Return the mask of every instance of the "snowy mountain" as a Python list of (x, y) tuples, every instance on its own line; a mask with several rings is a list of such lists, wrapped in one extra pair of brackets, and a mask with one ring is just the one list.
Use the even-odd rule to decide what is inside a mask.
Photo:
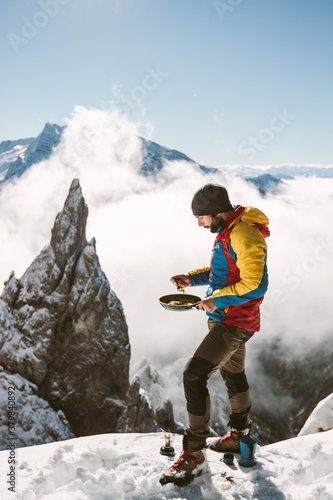
[(257, 187), (259, 191), (262, 195), (266, 195), (268, 193), (273, 194), (277, 194), (281, 192), (286, 186), (286, 184), (278, 178), (274, 177), (270, 174), (265, 174), (252, 177), (246, 177), (245, 180), (253, 184)]
[[(165, 163), (171, 162), (184, 161), (196, 167), (203, 173), (213, 173), (219, 171), (226, 174), (243, 178), (256, 186), (261, 194), (278, 194), (283, 186), (282, 179), (292, 179), (296, 177), (310, 177), (333, 178), (333, 167), (319, 167), (286, 165), (270, 167), (232, 166), (208, 167), (197, 163), (183, 153), (166, 147), (144, 138), (140, 137), (142, 146), (143, 158), (140, 171), (144, 176), (158, 175), (162, 170)], [(22, 175), (30, 166), (50, 157), (53, 150), (59, 145), (63, 133), (66, 127), (48, 123), (37, 137), (12, 141), (7, 140), (0, 143), (0, 184), (11, 180)]]
[[(72, 439), (59, 443), (52, 443), (19, 450), (18, 462), (10, 478), (8, 460), (10, 451), (15, 454), (15, 450), (0, 451), (0, 468), (4, 472), (0, 480), (1, 499), (6, 500), (14, 498), (21, 500), (144, 500), (219, 500), (331, 500), (333, 496), (332, 469), (333, 457), (333, 430), (305, 436), (262, 447), (258, 445), (255, 457), (256, 463), (254, 467), (245, 468), (239, 465), (239, 455), (235, 455), (234, 465), (228, 466), (221, 459), (221, 455), (208, 449), (206, 455), (208, 460), (206, 470), (189, 485), (179, 488), (171, 484), (164, 486), (159, 485), (159, 477), (163, 469), (168, 468), (176, 458), (161, 455), (159, 452), (164, 443), (161, 433), (139, 434), (108, 434)], [(177, 456), (181, 449), (181, 436), (175, 435), (172, 440)], [(9, 475), (8, 484), (4, 473)]]
[[(35, 138), (26, 138), (28, 139), (23, 139), (11, 141), (11, 140), (2, 141), (0, 144), (0, 155), (3, 155), (4, 153), (8, 153), (7, 160), (9, 161), (13, 161), (13, 159), (17, 159), (16, 158), (19, 153), (19, 150), (24, 148), (24, 151), (34, 139)], [(2, 160), (4, 160), (5, 156), (3, 156)], [(12, 156), (10, 155), (14, 155), (14, 157)]]
[[(22, 175), (30, 166), (50, 157), (54, 149), (60, 143), (61, 137), (66, 127), (62, 127), (58, 125), (47, 123), (41, 133), (35, 138), (24, 139), (15, 141), (4, 141), (0, 143), (0, 184)], [(195, 166), (204, 173), (212, 172), (216, 169), (207, 167), (198, 164), (181, 152), (167, 148), (147, 139), (140, 137), (143, 154), (143, 160), (140, 172), (144, 175), (156, 175), (161, 171), (165, 162), (174, 161), (185, 161)]]
[(42, 131), (36, 138), (24, 139), (16, 141), (4, 141), (0, 143), (0, 184), (23, 174), (30, 166), (47, 158), (51, 155), (53, 148), (59, 144), (64, 127), (53, 124), (47, 123)]
[(42, 160), (48, 158), (52, 152), (53, 148), (59, 144), (61, 137), (63, 131), (65, 127), (61, 127), (55, 124), (46, 123), (45, 127), (39, 136), (30, 143), (25, 152), (25, 161), (28, 167), (35, 163), (37, 163)]
[(280, 180), (287, 179), (291, 179), (303, 177), (333, 178), (333, 167), (329, 166), (313, 166), (291, 165), (286, 165), (267, 167), (262, 167), (235, 165), (225, 167), (222, 165), (219, 169), (231, 175), (246, 178), (264, 175), (264, 174), (268, 174)]
[(21, 157), (24, 157), (25, 152), (29, 145), (34, 139), (30, 138), (31, 139), (24, 139), (15, 141), (11, 141), (7, 140), (0, 143), (0, 184), (8, 180), (14, 176), (14, 175), (19, 176), (22, 174), (25, 169), (24, 166), (24, 162)]
[(155, 174), (161, 171), (165, 162), (172, 161), (185, 161), (195, 166), (196, 165), (202, 171), (206, 173), (216, 170), (215, 169), (206, 167), (202, 165), (199, 165), (187, 156), (179, 151), (170, 149), (160, 145), (147, 139), (141, 138), (143, 151), (143, 164), (141, 170), (145, 175)]

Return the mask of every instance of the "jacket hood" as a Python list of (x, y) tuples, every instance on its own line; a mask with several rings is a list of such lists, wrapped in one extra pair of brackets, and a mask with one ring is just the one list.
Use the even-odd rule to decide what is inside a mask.
[(260, 230), (264, 237), (266, 238), (271, 234), (268, 227), (269, 223), (269, 219), (263, 212), (256, 208), (252, 207), (244, 207), (239, 205), (236, 208), (234, 213), (230, 217), (230, 223), (227, 219), (227, 227), (229, 228), (234, 225), (237, 221), (241, 221), (246, 223)]

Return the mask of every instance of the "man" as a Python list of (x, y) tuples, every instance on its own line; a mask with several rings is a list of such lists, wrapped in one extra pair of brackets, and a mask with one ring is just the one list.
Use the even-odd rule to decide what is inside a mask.
[(186, 365), (183, 378), (188, 415), (188, 426), (183, 439), (183, 450), (178, 460), (161, 475), (160, 484), (173, 483), (181, 486), (193, 480), (205, 468), (205, 457), (203, 450), (206, 446), (206, 440), (209, 436), (210, 400), (207, 388), (207, 380), (215, 371), (219, 369), (227, 387), (231, 411), (228, 425), (230, 432), (210, 445), (210, 449), (220, 452), (240, 452), (240, 438), (249, 434), (251, 425), (249, 414), (251, 407), (250, 391), (244, 369), (245, 365), (245, 344), (260, 327), (259, 308), (268, 285), (266, 258), (267, 248), (265, 238), (269, 236), (268, 219), (261, 211), (255, 208), (231, 205), (227, 191), (223, 186), (208, 184), (195, 193), (192, 202), (192, 212), (197, 219), (199, 227), (204, 227), (216, 235), (210, 266), (184, 274), (172, 276), (171, 281), (178, 287), (209, 285), (205, 298), (200, 302), (199, 309), (207, 313), (209, 332)]

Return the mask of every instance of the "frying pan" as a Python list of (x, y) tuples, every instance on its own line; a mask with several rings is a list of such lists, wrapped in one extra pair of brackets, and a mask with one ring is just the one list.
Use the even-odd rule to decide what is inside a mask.
[[(201, 301), (201, 298), (197, 296), (188, 294), (181, 294), (171, 294), (160, 297), (159, 300), (160, 303), (165, 309), (173, 311), (182, 311), (194, 309), (198, 309), (198, 307)], [(187, 302), (191, 302), (191, 305), (171, 305), (168, 303), (174, 300), (180, 301), (185, 303)]]

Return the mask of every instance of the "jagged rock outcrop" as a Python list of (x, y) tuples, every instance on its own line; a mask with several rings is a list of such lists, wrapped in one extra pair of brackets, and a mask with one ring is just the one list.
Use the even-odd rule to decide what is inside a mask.
[(140, 377), (136, 375), (129, 388), (127, 395), (127, 407), (119, 423), (117, 430), (119, 432), (127, 432), (130, 430), (134, 430), (137, 432), (153, 432), (158, 430), (158, 425), (155, 419), (154, 411), (147, 396), (146, 392), (141, 389)]
[[(17, 373), (38, 386), (41, 397), (47, 400), (56, 411), (63, 410), (76, 436), (116, 431), (119, 419), (127, 412), (128, 404), (130, 347), (126, 321), (120, 301), (111, 289), (108, 281), (100, 266), (95, 247), (95, 241), (87, 242), (85, 232), (88, 210), (84, 200), (78, 180), (74, 180), (62, 211), (57, 216), (52, 232), (51, 244), (45, 247), (18, 281), (12, 272), (0, 298), (0, 364), (13, 373)], [(138, 418), (127, 427), (129, 431), (137, 431)], [(145, 430), (141, 421), (139, 428)]]
[(159, 425), (163, 430), (174, 433), (184, 434), (185, 430), (185, 426), (179, 422), (175, 420), (173, 410), (173, 406), (172, 401), (168, 400), (162, 403), (156, 410), (156, 419)]
[[(16, 447), (31, 446), (61, 440), (69, 439), (75, 437), (65, 416), (61, 409), (57, 412), (50, 407), (49, 403), (38, 396), (38, 387), (17, 374), (14, 375), (7, 372), (0, 366), (0, 449), (6, 449), (7, 444), (13, 439)], [(13, 414), (10, 422), (13, 426), (14, 431), (9, 432), (8, 423), (9, 409)]]

